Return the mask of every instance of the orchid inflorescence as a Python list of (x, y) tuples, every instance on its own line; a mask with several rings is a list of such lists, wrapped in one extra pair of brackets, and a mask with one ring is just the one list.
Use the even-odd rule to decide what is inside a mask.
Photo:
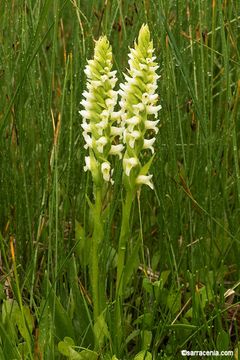
[(112, 51), (107, 39), (104, 35), (96, 43), (93, 60), (89, 60), (85, 70), (88, 80), (87, 87), (87, 91), (84, 91), (83, 95), (85, 99), (81, 101), (84, 110), (79, 111), (83, 118), (82, 126), (83, 130), (83, 135), (85, 142), (84, 148), (89, 150), (89, 156), (85, 156), (85, 171), (90, 170), (94, 179), (95, 183), (99, 183), (101, 179), (106, 181), (110, 181), (112, 171), (110, 163), (108, 159), (110, 154), (117, 155), (121, 158), (122, 156), (123, 144), (113, 144), (114, 137), (122, 137), (122, 128), (112, 125), (115, 121), (114, 114), (114, 108), (117, 102), (117, 93), (114, 89), (117, 80), (116, 75), (116, 71), (112, 71)]
[[(150, 33), (147, 25), (143, 25), (139, 32), (138, 41), (130, 51), (128, 60), (129, 68), (124, 76), (125, 82), (121, 84), (118, 92), (114, 89), (117, 81), (116, 76), (116, 71), (112, 71), (112, 56), (111, 47), (105, 36), (100, 38), (96, 43), (93, 60), (89, 60), (85, 70), (87, 77), (87, 90), (82, 94), (85, 98), (81, 103), (84, 108), (80, 113), (83, 118), (82, 126), (86, 149), (89, 149), (89, 156), (85, 157), (85, 171), (90, 170), (95, 183), (99, 183), (100, 180), (113, 182), (111, 176), (113, 170), (110, 164), (109, 156), (117, 154), (121, 160), (123, 156), (124, 185), (133, 190), (144, 184), (153, 189), (152, 176), (148, 174), (151, 160), (146, 164), (142, 164), (142, 151), (149, 150), (154, 154), (153, 146), (158, 129), (158, 112), (162, 106), (158, 105), (157, 82), (159, 77), (156, 73), (158, 66), (155, 60), (153, 44), (150, 38)], [(114, 111), (118, 98), (120, 94), (119, 111)]]

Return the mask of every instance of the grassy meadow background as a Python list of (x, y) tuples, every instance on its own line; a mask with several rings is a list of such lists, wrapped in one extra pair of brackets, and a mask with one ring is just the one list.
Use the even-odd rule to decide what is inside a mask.
[[(239, 108), (240, 86), (240, 2), (213, 0), (108, 0), (1, 0), (0, 8), (0, 359), (107, 359), (111, 360), (114, 355), (119, 359), (181, 359), (181, 349), (196, 350), (234, 350), (236, 360), (238, 355), (240, 316), (239, 305), (240, 248), (240, 180), (239, 159), (240, 125)], [(85, 152), (79, 110), (86, 79), (83, 71), (87, 60), (93, 56), (94, 40), (103, 34), (107, 35), (113, 47), (114, 65), (120, 81), (127, 65), (127, 55), (142, 24), (148, 22), (153, 40), (161, 77), (158, 82), (161, 110), (160, 114), (161, 124), (156, 143), (156, 154), (151, 168), (155, 189), (142, 188), (140, 200), (135, 202), (126, 272), (127, 289), (124, 300), (124, 340), (120, 349), (116, 345), (118, 329), (114, 326), (113, 313), (115, 299), (116, 257), (121, 220), (122, 185), (121, 180), (121, 163), (116, 159), (111, 207), (105, 225), (105, 239), (99, 255), (101, 266), (101, 279), (106, 297), (106, 310), (102, 333), (102, 346), (94, 353), (91, 291), (88, 264), (92, 225), (92, 220), (87, 198), (92, 198), (92, 183), (90, 175), (83, 171)]]

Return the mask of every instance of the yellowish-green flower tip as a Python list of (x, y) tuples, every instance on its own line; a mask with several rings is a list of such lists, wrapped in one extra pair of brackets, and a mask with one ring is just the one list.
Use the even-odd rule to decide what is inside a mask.
[(125, 82), (121, 84), (119, 93), (121, 97), (120, 103), (121, 111), (121, 116), (123, 131), (123, 141), (125, 145), (125, 151), (123, 160), (124, 178), (124, 183), (128, 188), (135, 189), (144, 184), (148, 185), (151, 189), (153, 186), (151, 180), (152, 176), (148, 174), (148, 170), (152, 161), (146, 164), (142, 164), (143, 154), (146, 150), (150, 150), (154, 155), (154, 143), (156, 138), (153, 135), (158, 132), (158, 112), (162, 106), (158, 104), (157, 83), (158, 77), (157, 72), (158, 66), (155, 60), (153, 45), (150, 36), (148, 25), (143, 25), (140, 30), (138, 40), (130, 50), (128, 63), (129, 65), (128, 74), (124, 74), (125, 78)]
[(121, 129), (113, 125), (117, 118), (114, 109), (117, 102), (118, 93), (114, 89), (117, 80), (116, 75), (116, 71), (112, 71), (112, 49), (106, 36), (102, 36), (95, 44), (94, 55), (93, 59), (88, 61), (84, 71), (87, 77), (87, 89), (83, 93), (84, 99), (80, 102), (84, 109), (80, 111), (82, 118), (83, 135), (85, 142), (84, 148), (89, 150), (89, 156), (85, 156), (85, 171), (91, 171), (95, 183), (100, 184), (104, 181), (112, 181), (111, 176), (112, 171), (109, 160), (109, 155), (115, 154), (121, 157), (121, 152), (124, 145), (113, 145), (114, 138), (122, 136)]
[(150, 33), (149, 28), (147, 24), (143, 24), (139, 32), (138, 41), (138, 46), (145, 56), (146, 49), (147, 51), (149, 47), (149, 46), (153, 47), (153, 45), (151, 41), (150, 40)]

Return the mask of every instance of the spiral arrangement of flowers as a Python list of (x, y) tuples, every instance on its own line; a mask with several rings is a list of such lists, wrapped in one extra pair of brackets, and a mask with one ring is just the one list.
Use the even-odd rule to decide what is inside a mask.
[(96, 42), (93, 59), (89, 60), (87, 65), (84, 71), (87, 77), (87, 90), (83, 92), (84, 99), (80, 102), (84, 109), (79, 112), (83, 118), (82, 125), (83, 131), (83, 135), (85, 142), (84, 148), (89, 150), (89, 155), (85, 157), (85, 162), (84, 171), (90, 170), (95, 184), (101, 184), (102, 180), (107, 181), (111, 181), (111, 174), (112, 170), (109, 160), (109, 155), (118, 155), (121, 159), (122, 155), (123, 145), (121, 144), (113, 145), (115, 137), (122, 136), (122, 129), (113, 125), (115, 121), (114, 114), (114, 108), (117, 102), (118, 93), (114, 90), (117, 80), (116, 75), (116, 71), (112, 71), (112, 49), (107, 39), (104, 35)]
[(156, 139), (153, 135), (158, 132), (157, 126), (159, 122), (157, 118), (161, 105), (158, 105), (157, 83), (159, 76), (156, 71), (159, 67), (155, 61), (156, 57), (154, 55), (153, 43), (150, 39), (150, 33), (147, 25), (143, 25), (139, 33), (138, 41), (130, 51), (128, 63), (129, 65), (128, 73), (124, 74), (125, 82), (119, 85), (121, 89), (119, 92), (121, 99), (119, 103), (121, 108), (121, 117), (123, 132), (123, 141), (126, 148), (123, 159), (124, 179), (125, 184), (133, 188), (137, 185), (145, 184), (153, 189), (153, 185), (151, 180), (152, 175), (147, 174), (148, 169), (141, 164), (141, 152), (148, 148), (154, 155), (154, 150), (153, 145)]

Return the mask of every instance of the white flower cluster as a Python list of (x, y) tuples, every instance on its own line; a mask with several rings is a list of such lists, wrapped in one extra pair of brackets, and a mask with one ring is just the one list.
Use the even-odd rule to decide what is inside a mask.
[[(159, 77), (156, 72), (158, 68), (154, 54), (153, 44), (150, 38), (150, 33), (147, 25), (143, 25), (139, 33), (138, 41), (130, 52), (128, 61), (129, 65), (128, 74), (124, 74), (125, 82), (120, 85), (119, 93), (121, 97), (119, 102), (120, 108), (119, 112), (114, 112), (114, 108), (117, 103), (117, 93), (114, 89), (117, 80), (115, 71), (111, 71), (112, 67), (112, 52), (106, 37), (101, 37), (95, 45), (94, 60), (89, 60), (85, 70), (88, 79), (87, 90), (83, 92), (84, 99), (81, 103), (84, 108), (80, 113), (83, 118), (82, 126), (85, 143), (85, 148), (89, 150), (90, 155), (85, 158), (85, 171), (90, 170), (95, 182), (99, 177), (99, 173), (105, 181), (112, 181), (111, 176), (112, 170), (107, 156), (113, 154), (122, 158), (122, 153), (125, 147), (123, 164), (125, 183), (133, 189), (144, 183), (153, 189), (152, 176), (148, 174), (148, 166), (141, 164), (141, 151), (149, 149), (154, 155), (154, 149), (155, 135), (158, 131), (158, 112), (162, 106), (157, 104), (158, 100), (157, 89), (157, 81)], [(113, 144), (115, 137), (123, 143)], [(113, 126), (116, 121), (118, 126)]]
[(147, 25), (143, 25), (139, 33), (138, 42), (130, 51), (128, 61), (129, 65), (128, 74), (124, 74), (125, 79), (125, 83), (120, 85), (121, 90), (119, 92), (121, 98), (120, 102), (123, 133), (123, 141), (126, 146), (126, 150), (124, 155), (123, 162), (124, 173), (128, 178), (128, 182), (131, 186), (145, 184), (149, 186), (153, 189), (153, 185), (151, 181), (152, 175), (148, 175), (143, 171), (143, 167), (140, 162), (140, 154), (142, 150), (149, 149), (153, 155), (154, 151), (153, 145), (156, 139), (153, 135), (157, 133), (159, 120), (157, 118), (161, 105), (157, 105), (158, 97), (156, 93), (157, 87), (157, 81), (159, 77), (156, 72), (158, 68), (157, 63), (154, 62), (156, 58), (153, 54), (154, 51), (152, 42), (150, 39), (150, 33)]
[(94, 58), (88, 61), (85, 71), (87, 78), (87, 91), (83, 92), (84, 99), (80, 102), (84, 109), (79, 112), (83, 118), (82, 125), (83, 131), (83, 135), (85, 142), (84, 148), (89, 150), (89, 156), (85, 156), (85, 171), (90, 170), (95, 182), (99, 182), (102, 178), (106, 181), (112, 181), (111, 176), (113, 170), (108, 159), (109, 155), (117, 155), (121, 158), (122, 156), (123, 144), (113, 144), (115, 137), (122, 137), (122, 129), (112, 125), (115, 121), (114, 114), (114, 108), (117, 102), (117, 91), (114, 90), (117, 80), (116, 75), (116, 71), (111, 71), (112, 67), (112, 54), (111, 47), (105, 35), (96, 42), (94, 53)]

